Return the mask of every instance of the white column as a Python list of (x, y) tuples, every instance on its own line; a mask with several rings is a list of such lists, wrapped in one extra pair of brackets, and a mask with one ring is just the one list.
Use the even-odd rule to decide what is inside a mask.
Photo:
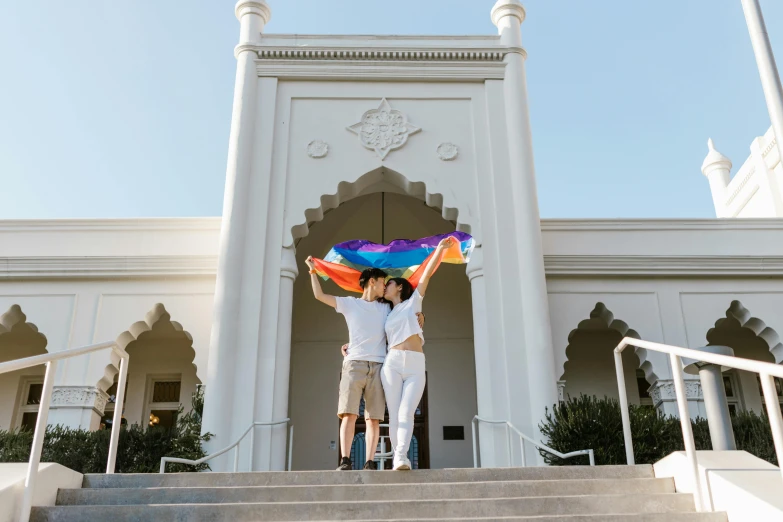
[[(105, 367), (112, 360), (109, 349), (89, 355), (63, 360), (59, 364), (51, 401), (51, 409), (48, 419), (50, 425), (60, 425), (75, 429), (97, 430), (101, 420), (109, 396), (97, 386), (99, 379), (104, 375)], [(72, 331), (68, 348), (76, 348), (94, 343), (95, 326), (100, 297), (97, 293), (80, 292), (76, 300)]]
[(715, 210), (716, 217), (731, 217), (727, 215), (726, 201), (727, 197), (726, 191), (730, 180), (730, 173), (732, 166), (731, 160), (716, 150), (712, 139), (708, 139), (708, 147), (709, 151), (703, 162), (701, 169), (703, 174), (706, 176), (709, 182)]
[[(294, 282), (299, 273), (297, 267), (294, 246), (283, 249), (282, 254), (280, 275), (279, 310), (278, 318), (273, 405), (273, 419), (277, 420), (289, 417), (288, 407), (292, 327), (292, 314)], [(271, 448), (271, 471), (284, 470), (287, 463), (287, 440), (288, 430), (286, 425), (274, 427)]]
[[(272, 15), (264, 0), (239, 0), (234, 11), (240, 23), (240, 42), (236, 49), (237, 67), (229, 145), (218, 268), (216, 283), (214, 313), (206, 381), (203, 431), (215, 434), (214, 438), (205, 445), (207, 452), (215, 451), (231, 443), (232, 408), (226, 406), (235, 404), (233, 380), (237, 363), (236, 356), (243, 287), (242, 282), (247, 215), (252, 205), (249, 200), (258, 81), (255, 63), (257, 55), (252, 46), (259, 41), (261, 32)], [(231, 453), (212, 462), (212, 469), (219, 470), (226, 469)]]
[[(528, 381), (531, 424), (536, 432), (529, 435), (539, 438), (538, 423), (543, 418), (547, 407), (551, 408), (558, 401), (554, 355), (552, 344), (537, 195), (524, 63), (525, 57), (521, 39), (521, 24), (525, 17), (525, 10), (519, 0), (499, 0), (492, 9), (492, 21), (498, 28), (502, 43), (510, 50), (505, 58), (506, 64), (504, 91), (509, 157), (515, 213), (516, 241), (522, 304), (522, 318), (524, 326), (524, 347), (528, 370), (527, 375), (519, 377)], [(529, 454), (537, 457), (537, 453), (531, 450)]]
[[(471, 286), (474, 333), (474, 352), (476, 372), (477, 412), (479, 416), (489, 420), (506, 419), (508, 413), (504, 409), (506, 391), (501, 381), (493, 377), (498, 372), (491, 367), (504, 360), (504, 355), (498, 352), (498, 346), (491, 346), (488, 331), (486, 292), (484, 275), (483, 250), (479, 244), (474, 250), (466, 270)], [(504, 428), (485, 424), (479, 424), (479, 450), (481, 467), (500, 467), (508, 465), (507, 437)]]
[(775, 61), (766, 27), (758, 0), (742, 0), (742, 5), (749, 31), (751, 40), (769, 113), (770, 118), (776, 139), (779, 156), (783, 158), (783, 104), (783, 88)]

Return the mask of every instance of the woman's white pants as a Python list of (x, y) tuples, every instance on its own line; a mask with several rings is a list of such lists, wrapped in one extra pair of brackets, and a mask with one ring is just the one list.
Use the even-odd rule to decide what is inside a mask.
[(394, 454), (394, 461), (398, 462), (406, 458), (413, 433), (414, 416), (424, 391), (426, 381), (425, 366), (425, 357), (423, 353), (404, 350), (391, 349), (388, 353), (381, 371), (381, 378), (389, 414), (389, 432)]

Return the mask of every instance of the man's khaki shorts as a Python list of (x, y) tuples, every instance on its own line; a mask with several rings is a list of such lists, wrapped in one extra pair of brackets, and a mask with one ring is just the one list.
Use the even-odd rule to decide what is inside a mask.
[(380, 376), (383, 363), (366, 361), (350, 360), (344, 360), (339, 388), (338, 411), (337, 415), (340, 419), (347, 414), (359, 415), (361, 398), (364, 393), (365, 405), (365, 419), (372, 420), (383, 420), (385, 415), (385, 397)]

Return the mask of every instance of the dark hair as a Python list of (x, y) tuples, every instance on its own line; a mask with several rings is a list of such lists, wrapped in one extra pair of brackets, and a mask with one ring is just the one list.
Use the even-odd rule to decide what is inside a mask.
[(414, 291), (412, 284), (406, 279), (401, 277), (392, 278), (387, 282), (393, 282), (402, 288), (400, 296), (401, 297), (401, 301), (405, 301), (409, 299)]
[(359, 280), (359, 284), (364, 290), (371, 279), (385, 279), (388, 274), (382, 270), (375, 268), (368, 268), (363, 271), (360, 275)]

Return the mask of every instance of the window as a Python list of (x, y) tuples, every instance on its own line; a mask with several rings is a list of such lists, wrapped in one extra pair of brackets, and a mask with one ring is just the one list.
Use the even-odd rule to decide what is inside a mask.
[[(783, 404), (783, 379), (773, 377), (775, 386), (775, 390), (780, 404)], [(766, 407), (766, 403), (765, 398), (761, 384), (760, 375), (756, 374), (757, 381), (762, 404)]]
[(17, 419), (18, 426), (20, 429), (33, 431), (35, 429), (43, 388), (43, 377), (28, 377), (21, 380), (20, 398)]
[(643, 406), (654, 406), (652, 399), (649, 393), (650, 384), (647, 381), (643, 370), (636, 370), (636, 378), (639, 396), (640, 398), (640, 404)]
[(177, 412), (180, 406), (181, 376), (152, 376), (148, 377), (147, 394), (147, 406), (145, 412), (144, 420), (149, 427), (159, 427), (170, 429), (176, 424)]
[(723, 373), (723, 377), (724, 387), (727, 399), (728, 405), (730, 415), (734, 415), (741, 409), (738, 385), (737, 382), (737, 374), (733, 371), (730, 371)]

